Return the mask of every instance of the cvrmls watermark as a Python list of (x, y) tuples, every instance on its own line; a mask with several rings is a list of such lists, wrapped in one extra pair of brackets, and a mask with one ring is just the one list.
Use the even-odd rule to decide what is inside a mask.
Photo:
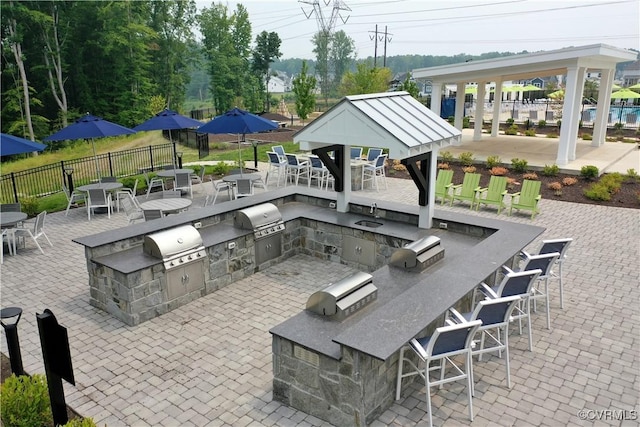
[(637, 420), (639, 419), (637, 410), (602, 409), (601, 410), (587, 409), (580, 409), (577, 414), (581, 420), (597, 421), (618, 421)]

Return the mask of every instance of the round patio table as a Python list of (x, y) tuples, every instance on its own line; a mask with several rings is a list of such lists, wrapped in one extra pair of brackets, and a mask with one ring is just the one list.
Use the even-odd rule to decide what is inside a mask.
[(23, 212), (0, 212), (0, 226), (2, 228), (15, 226), (18, 223), (27, 219), (27, 214)]
[(123, 187), (123, 184), (119, 182), (102, 182), (104, 183), (99, 183), (84, 185), (75, 188), (80, 191), (87, 192), (90, 190), (99, 189), (103, 189), (106, 191), (112, 191), (117, 190)]
[(190, 174), (194, 172), (194, 170), (193, 169), (189, 169), (183, 168), (185, 169), (171, 169), (158, 171), (155, 175), (166, 178), (174, 177), (176, 173), (186, 173)]
[(238, 180), (241, 179), (248, 179), (252, 181), (253, 181), (257, 180), (261, 178), (261, 174), (259, 173), (243, 173), (239, 174), (233, 174), (225, 176), (221, 179), (225, 182), (229, 182), (234, 183)]
[(185, 198), (170, 198), (166, 199), (157, 199), (144, 202), (140, 204), (140, 208), (144, 210), (161, 210), (163, 214), (170, 213), (175, 213), (187, 208), (192, 204), (192, 200)]

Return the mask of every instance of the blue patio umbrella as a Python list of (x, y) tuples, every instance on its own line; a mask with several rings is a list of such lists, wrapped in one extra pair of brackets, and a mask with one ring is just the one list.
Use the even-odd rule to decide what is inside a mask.
[(14, 155), (17, 154), (28, 153), (36, 151), (42, 151), (46, 148), (45, 144), (34, 142), (27, 139), (3, 133), (0, 133), (0, 156)]
[(203, 133), (220, 134), (228, 133), (238, 135), (239, 164), (242, 172), (242, 162), (240, 148), (240, 134), (244, 135), (248, 133), (254, 133), (277, 129), (279, 125), (274, 122), (240, 109), (236, 107), (219, 116), (215, 117), (214, 119), (198, 128), (197, 132)]
[(125, 127), (108, 121), (96, 116), (91, 115), (88, 113), (78, 119), (72, 124), (45, 138), (44, 141), (55, 141), (85, 139), (91, 139), (98, 178), (101, 181), (101, 174), (97, 157), (94, 138), (98, 138), (115, 136), (132, 134), (137, 133), (133, 130)]
[[(165, 109), (148, 120), (133, 128), (133, 130), (137, 131), (168, 130), (170, 142), (174, 142), (172, 140), (171, 130), (190, 128), (200, 127), (203, 122), (181, 115), (174, 110)], [(175, 165), (175, 156), (174, 158), (174, 167)]]

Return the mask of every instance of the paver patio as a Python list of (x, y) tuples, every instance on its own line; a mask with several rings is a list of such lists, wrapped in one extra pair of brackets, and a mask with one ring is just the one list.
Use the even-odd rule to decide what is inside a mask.
[[(86, 263), (82, 247), (70, 239), (126, 225), (125, 213), (115, 213), (110, 220), (100, 215), (88, 223), (84, 209), (75, 209), (65, 218), (64, 212), (47, 215), (46, 232), (55, 247), (42, 246), (46, 254), (42, 256), (31, 242), (14, 257), (7, 256), (0, 272), (1, 307), (18, 306), (25, 310), (19, 328), (24, 367), (30, 373), (42, 373), (43, 368), (35, 315), (49, 307), (68, 331), (77, 386), (65, 385), (67, 403), (83, 415), (91, 417), (100, 425), (117, 426), (248, 426), (321, 426), (324, 421), (271, 401), (271, 327), (303, 309), (310, 293), (353, 270), (347, 266), (328, 263), (300, 255), (133, 328), (89, 305)], [(526, 213), (501, 219), (547, 227), (547, 231), (528, 248), (535, 251), (543, 238), (574, 237), (565, 266), (565, 310), (560, 309), (557, 287), (552, 283), (552, 331), (546, 330), (544, 311), (534, 315), (534, 352), (528, 352), (526, 336), (511, 336), (512, 389), (505, 388), (503, 362), (492, 356), (474, 364), (476, 386), (473, 425), (594, 425), (595, 411), (612, 410), (599, 416), (596, 425), (622, 425), (616, 418), (626, 410), (624, 425), (638, 425), (640, 356), (638, 329), (640, 210), (541, 200), (541, 214), (531, 221)], [(418, 382), (375, 422), (375, 426), (427, 425), (423, 385)], [(449, 384), (433, 396), (435, 425), (467, 425), (466, 394), (461, 385)], [(388, 178), (389, 190), (379, 192), (369, 191), (356, 193), (412, 205), (417, 203), (417, 190), (405, 180)], [(495, 209), (476, 212), (457, 206), (442, 209), (495, 218)], [(587, 415), (588, 421), (578, 417), (581, 410)], [(7, 354), (4, 337), (0, 349)], [(203, 198), (202, 188), (195, 196)]]

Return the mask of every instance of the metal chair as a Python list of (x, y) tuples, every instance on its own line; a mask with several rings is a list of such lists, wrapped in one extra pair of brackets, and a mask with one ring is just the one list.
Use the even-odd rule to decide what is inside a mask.
[(362, 172), (362, 188), (364, 189), (366, 181), (372, 181), (372, 188), (375, 183), (376, 191), (379, 191), (378, 179), (381, 178), (383, 179), (385, 185), (385, 189), (388, 188), (384, 169), (387, 156), (388, 155), (384, 154), (377, 157), (377, 158), (374, 164), (364, 164)]
[(206, 171), (206, 167), (203, 165), (202, 167), (201, 165), (200, 173), (198, 174), (193, 173), (190, 175), (192, 180), (192, 185), (193, 183), (197, 184), (201, 184), (204, 183), (204, 176)]
[(246, 197), (250, 196), (254, 194), (253, 189), (253, 184), (251, 179), (237, 179), (236, 184), (235, 199), (238, 199), (242, 197)]
[(273, 175), (277, 175), (277, 185), (279, 188), (281, 176), (286, 180), (286, 171), (288, 164), (288, 162), (285, 155), (284, 159), (280, 157), (278, 153), (274, 152), (267, 152), (269, 159), (269, 168), (267, 172), (266, 181), (266, 185), (268, 185), (270, 179)]
[[(520, 300), (511, 315), (511, 322), (518, 320), (519, 329), (519, 333), (522, 334), (522, 320), (525, 319), (527, 323), (529, 351), (533, 351), (532, 344), (532, 326), (530, 312), (530, 302), (531, 290), (534, 284), (542, 272), (540, 269), (533, 269), (528, 271), (514, 272), (507, 267), (503, 266), (505, 273), (504, 277), (497, 286), (491, 287), (484, 283), (479, 284), (478, 290), (487, 298), (492, 298), (496, 299), (504, 297), (518, 296)], [(473, 293), (472, 306), (475, 306), (475, 292)]]
[(92, 211), (96, 208), (107, 208), (108, 218), (110, 218), (112, 201), (111, 193), (107, 193), (104, 189), (92, 189), (88, 191), (88, 196), (86, 205), (87, 209), (88, 220), (91, 221), (91, 215)]
[(211, 182), (215, 190), (215, 194), (211, 203), (211, 205), (214, 205), (217, 199), (219, 193), (226, 190), (230, 201), (232, 198), (232, 188), (230, 183), (221, 180), (219, 181), (214, 181), (213, 177), (211, 177)]
[(136, 197), (138, 183), (139, 179), (136, 179), (133, 188), (124, 187), (117, 191), (115, 195), (116, 201), (117, 211), (120, 212), (120, 208), (121, 200), (125, 198), (131, 198), (135, 205), (139, 205), (138, 204)]
[(143, 217), (145, 221), (150, 221), (150, 220), (163, 218), (163, 214), (162, 210), (156, 209), (149, 209), (141, 211), (143, 212)]
[(299, 160), (297, 156), (292, 154), (286, 154), (288, 164), (286, 168), (286, 178), (285, 187), (287, 181), (291, 178), (295, 178), (295, 185), (298, 185), (299, 179), (301, 176), (307, 179), (309, 165), (308, 161), (303, 161)]
[(367, 152), (367, 161), (371, 163), (371, 162), (375, 162), (378, 157), (378, 156), (382, 155), (383, 151), (383, 149), (379, 148), (369, 148)]
[(24, 247), (25, 243), (26, 237), (30, 237), (34, 242), (42, 254), (45, 254), (38, 242), (37, 239), (43, 236), (50, 246), (53, 247), (52, 243), (50, 241), (45, 233), (44, 228), (45, 220), (47, 212), (44, 211), (37, 215), (34, 223), (33, 230), (25, 227), (21, 228), (15, 228), (14, 233), (16, 241), (22, 240)]
[(497, 352), (501, 358), (503, 350), (505, 354), (504, 360), (506, 369), (507, 387), (511, 388), (508, 336), (508, 328), (512, 312), (520, 300), (519, 296), (515, 295), (513, 296), (482, 300), (477, 304), (472, 312), (460, 313), (452, 308), (449, 311), (453, 320), (457, 323), (470, 322), (478, 320), (482, 321), (482, 325), (478, 327), (478, 331), (481, 335), (479, 345), (472, 346), (472, 355), (478, 355), (478, 360), (482, 361), (482, 355), (486, 353)]
[(3, 204), (0, 204), (0, 212), (21, 212), (21, 204), (19, 203), (7, 203)]
[(353, 160), (360, 160), (362, 157), (362, 147), (351, 147), (350, 152), (350, 159)]
[(161, 195), (163, 199), (177, 198), (181, 198), (183, 196), (182, 195), (181, 191), (175, 190), (164, 190), (166, 191), (162, 191)]
[[(542, 245), (537, 254), (543, 254), (557, 252), (560, 254), (555, 264), (558, 266), (558, 270), (557, 274), (553, 271), (550, 272), (551, 276), (558, 279), (560, 294), (560, 304), (561, 308), (564, 308), (563, 297), (563, 281), (562, 266), (566, 258), (566, 253), (573, 239), (571, 238), (563, 238), (559, 239), (550, 239), (542, 241)], [(524, 250), (521, 255), (528, 254)]]
[(276, 153), (282, 161), (285, 161), (286, 159), (286, 154), (283, 146), (281, 145), (275, 145), (277, 146), (272, 146), (272, 151)]
[(315, 156), (309, 156), (310, 163), (308, 182), (308, 187), (310, 187), (312, 180), (315, 179), (319, 189), (322, 189), (324, 185), (328, 190), (328, 175), (330, 174), (328, 169), (322, 162), (319, 157)]
[(79, 202), (86, 202), (86, 194), (74, 189), (74, 191), (70, 193), (66, 185), (63, 182), (62, 186), (63, 190), (68, 201), (68, 204), (65, 212), (65, 216), (67, 216), (70, 208), (72, 204), (76, 204)]
[[(453, 381), (466, 380), (469, 405), (469, 419), (473, 421), (472, 395), (473, 391), (473, 373), (471, 347), (472, 339), (483, 321), (475, 320), (476, 321), (456, 323), (449, 322), (447, 326), (437, 328), (432, 336), (412, 340), (400, 350), (398, 365), (396, 393), (396, 400), (400, 400), (402, 379), (410, 376), (419, 375), (425, 380), (427, 411), (429, 415), (429, 425), (433, 426), (431, 402), (431, 388)], [(415, 363), (411, 358), (404, 356), (407, 349), (413, 350), (420, 363)], [(432, 381), (430, 377), (430, 371), (440, 369), (440, 379)], [(463, 356), (465, 360), (460, 364), (454, 362), (453, 357), (458, 355)], [(454, 375), (445, 377), (447, 361)], [(410, 366), (411, 370), (403, 373), (405, 362)], [(437, 366), (430, 366), (434, 362), (439, 362)]]
[(117, 177), (111, 176), (104, 176), (100, 178), (100, 182), (103, 183), (113, 183), (117, 182)]
[(189, 173), (175, 173), (174, 189), (177, 190), (184, 191), (189, 194), (189, 198), (193, 198), (193, 193), (191, 177)]
[(163, 192), (165, 190), (164, 181), (159, 177), (155, 177), (151, 178), (148, 173), (149, 172), (144, 171), (143, 174), (146, 181), (147, 187), (147, 191), (146, 198), (148, 198), (150, 193), (153, 188), (161, 188)]
[(0, 263), (3, 263), (4, 257), (4, 244), (6, 240), (10, 256), (16, 253), (15, 228), (1, 229), (0, 250)]

